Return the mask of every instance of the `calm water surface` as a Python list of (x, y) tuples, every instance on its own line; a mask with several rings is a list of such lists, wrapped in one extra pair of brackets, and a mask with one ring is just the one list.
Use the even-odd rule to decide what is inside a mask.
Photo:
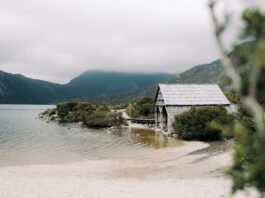
[(159, 134), (154, 133), (154, 131), (150, 130), (122, 129), (123, 130), (104, 129), (98, 130), (83, 128), (73, 125), (68, 124), (63, 126), (56, 123), (48, 123), (44, 120), (38, 118), (38, 114), (52, 106), (42, 105), (0, 105), (0, 166), (9, 165), (36, 164), (49, 163), (68, 162), (86, 159), (95, 159), (112, 158), (126, 156), (145, 151), (168, 147), (179, 146), (183, 143), (172, 138), (168, 138)]

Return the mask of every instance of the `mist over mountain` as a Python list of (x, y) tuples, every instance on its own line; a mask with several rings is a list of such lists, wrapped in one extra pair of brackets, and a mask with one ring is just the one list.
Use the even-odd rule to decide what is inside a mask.
[[(125, 102), (134, 101), (142, 97), (147, 96), (154, 97), (158, 83), (194, 83), (203, 84), (207, 83), (214, 84), (218, 84), (223, 90), (231, 88), (230, 82), (225, 74), (220, 60), (216, 60), (211, 63), (199, 65), (192, 68), (179, 74), (155, 73), (130, 73), (122, 72), (100, 71), (87, 71), (73, 79), (69, 83), (61, 85), (45, 81), (32, 79), (18, 74), (12, 74), (0, 71), (0, 103), (17, 104), (45, 104), (58, 102), (64, 100), (77, 99), (97, 101), (116, 102)], [(248, 48), (253, 42), (246, 42), (239, 46), (229, 54), (234, 64), (241, 73), (248, 72), (252, 62), (249, 60), (242, 60), (240, 54), (244, 50)]]

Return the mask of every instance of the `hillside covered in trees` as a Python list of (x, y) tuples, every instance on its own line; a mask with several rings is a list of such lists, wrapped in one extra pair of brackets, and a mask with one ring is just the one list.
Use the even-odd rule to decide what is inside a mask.
[(103, 101), (105, 100), (110, 101), (115, 98), (114, 94), (117, 94), (116, 98), (123, 99), (122, 95), (126, 95), (127, 92), (132, 92), (143, 87), (156, 84), (160, 82), (164, 82), (171, 78), (173, 74), (157, 73), (131, 73), (115, 72), (93, 71), (85, 72), (68, 83), (62, 85), (34, 79), (28, 78), (19, 74), (12, 74), (0, 71), (0, 103), (5, 104), (44, 104), (60, 102), (60, 101), (76, 99), (97, 101), (99, 100)]

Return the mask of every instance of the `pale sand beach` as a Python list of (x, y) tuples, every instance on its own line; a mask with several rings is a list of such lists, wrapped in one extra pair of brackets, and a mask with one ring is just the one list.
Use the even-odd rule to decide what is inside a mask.
[[(230, 162), (230, 154), (228, 151), (205, 149), (210, 146), (204, 143), (196, 142), (187, 142), (184, 146), (180, 147), (155, 150), (142, 153), (131, 157), (89, 161), (88, 160), (77, 162), (56, 164), (38, 165), (12, 166), (0, 167), (0, 198), (47, 198), (66, 198), (70, 197), (81, 198), (147, 198), (159, 198), (163, 197), (167, 198), (180, 197), (186, 198), (191, 197), (201, 198), (230, 197), (230, 180), (223, 175), (223, 171)], [(254, 193), (250, 194), (239, 193), (234, 197), (257, 197)]]

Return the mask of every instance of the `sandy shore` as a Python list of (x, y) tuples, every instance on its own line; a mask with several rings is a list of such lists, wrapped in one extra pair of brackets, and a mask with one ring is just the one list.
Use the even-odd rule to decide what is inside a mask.
[[(190, 142), (179, 148), (171, 148), (149, 151), (145, 153), (132, 157), (104, 160), (86, 161), (60, 164), (38, 165), (3, 167), (0, 168), (0, 197), (3, 198), (38, 198), (50, 197), (61, 198), (75, 197), (80, 198), (134, 198), (149, 197), (156, 198), (197, 197), (209, 198), (220, 197), (229, 197), (230, 193), (230, 181), (224, 177), (222, 171), (230, 162), (229, 152), (217, 150), (211, 152), (207, 151), (208, 144), (197, 142)], [(256, 197), (254, 194), (250, 195), (239, 193), (236, 197)]]

